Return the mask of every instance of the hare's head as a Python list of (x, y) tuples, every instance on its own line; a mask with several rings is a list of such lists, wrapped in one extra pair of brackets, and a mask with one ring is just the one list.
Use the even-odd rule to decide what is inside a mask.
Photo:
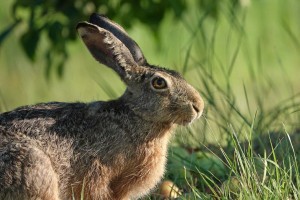
[(82, 22), (77, 25), (77, 29), (81, 37), (93, 56), (100, 62), (113, 69), (121, 78), (127, 86), (126, 93), (121, 97), (124, 101), (136, 114), (149, 121), (182, 124), (187, 124), (200, 117), (204, 107), (203, 101), (198, 92), (181, 77), (177, 72), (154, 66), (148, 64), (142, 52), (139, 47), (126, 33), (122, 27), (101, 15), (93, 14), (90, 18), (89, 22)]

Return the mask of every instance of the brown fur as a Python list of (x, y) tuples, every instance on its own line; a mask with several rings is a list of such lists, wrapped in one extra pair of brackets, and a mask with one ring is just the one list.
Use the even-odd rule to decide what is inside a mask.
[[(36, 199), (55, 200), (75, 198), (79, 200), (83, 194), (84, 200), (93, 199), (136, 199), (149, 193), (161, 179), (164, 173), (167, 154), (167, 146), (173, 131), (177, 124), (182, 125), (190, 123), (201, 115), (203, 108), (203, 102), (197, 91), (191, 86), (176, 72), (148, 64), (137, 44), (118, 26), (106, 18), (94, 14), (89, 22), (80, 22), (77, 28), (80, 35), (94, 57), (101, 62), (114, 69), (127, 85), (125, 93), (118, 99), (106, 102), (76, 103), (62, 103), (54, 102), (22, 107), (12, 111), (0, 114), (0, 199)], [(158, 78), (166, 82), (165, 88), (156, 88), (152, 81)]]

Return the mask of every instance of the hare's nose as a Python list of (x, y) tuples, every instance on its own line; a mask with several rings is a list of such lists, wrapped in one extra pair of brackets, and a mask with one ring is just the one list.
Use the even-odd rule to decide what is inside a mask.
[(198, 113), (200, 112), (200, 108), (196, 107), (198, 106), (194, 104), (192, 106), (194, 110)]
[(202, 100), (200, 101), (194, 102), (193, 101), (192, 106), (194, 110), (197, 114), (197, 118), (199, 118), (202, 114), (204, 108), (204, 104)]

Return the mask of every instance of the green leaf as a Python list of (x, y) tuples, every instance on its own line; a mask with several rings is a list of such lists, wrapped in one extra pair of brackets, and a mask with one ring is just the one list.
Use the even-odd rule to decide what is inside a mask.
[(55, 21), (55, 22), (49, 25), (48, 30), (49, 30), (48, 33), (49, 38), (53, 43), (57, 42), (61, 42), (62, 38), (62, 32), (63, 26), (60, 21)]
[(61, 61), (57, 66), (57, 73), (60, 78), (63, 76), (64, 70), (64, 61)]
[(24, 33), (21, 37), (20, 41), (23, 48), (28, 58), (32, 61), (34, 61), (35, 60), (36, 50), (40, 36), (40, 30), (36, 29), (32, 29), (27, 32)]
[(1, 30), (0, 37), (0, 44), (2, 44), (2, 42), (7, 38), (5, 37), (9, 36), (14, 29), (21, 21), (22, 20), (18, 20), (16, 21), (12, 24), (10, 25), (2, 31)]

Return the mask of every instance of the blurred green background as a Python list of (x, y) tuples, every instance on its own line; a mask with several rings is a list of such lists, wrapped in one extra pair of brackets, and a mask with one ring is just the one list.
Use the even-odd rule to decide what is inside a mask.
[[(128, 0), (59, 1), (53, 0), (8, 0), (0, 2), (0, 111), (4, 112), (23, 105), (52, 101), (83, 102), (116, 98), (121, 95), (125, 87), (113, 71), (95, 61), (75, 32), (76, 22), (87, 20), (92, 11), (105, 14), (126, 28), (129, 34), (141, 47), (149, 63), (177, 70), (200, 92), (205, 101), (205, 111), (202, 118), (188, 127), (180, 127), (171, 145), (166, 177), (175, 182), (186, 195), (192, 194), (198, 200), (202, 192), (210, 194), (215, 198), (226, 196), (232, 200), (230, 189), (224, 190), (223, 186), (226, 182), (230, 184), (233, 176), (243, 190), (239, 199), (272, 199), (271, 197), (286, 199), (290, 194), (299, 195), (300, 181), (299, 174), (290, 173), (299, 169), (295, 163), (299, 163), (300, 141), (299, 135), (300, 109), (300, 0), (176, 0), (172, 1), (152, 0), (132, 1)], [(265, 176), (270, 176), (272, 181), (255, 182), (253, 178), (260, 174), (256, 167), (258, 155), (275, 164), (273, 168), (264, 167)], [(296, 161), (287, 169), (284, 163), (285, 158)], [(246, 153), (242, 151), (239, 142), (245, 146)], [(214, 175), (211, 180), (202, 174)], [(245, 163), (247, 170), (241, 170)], [(285, 176), (289, 170), (290, 176)]]

